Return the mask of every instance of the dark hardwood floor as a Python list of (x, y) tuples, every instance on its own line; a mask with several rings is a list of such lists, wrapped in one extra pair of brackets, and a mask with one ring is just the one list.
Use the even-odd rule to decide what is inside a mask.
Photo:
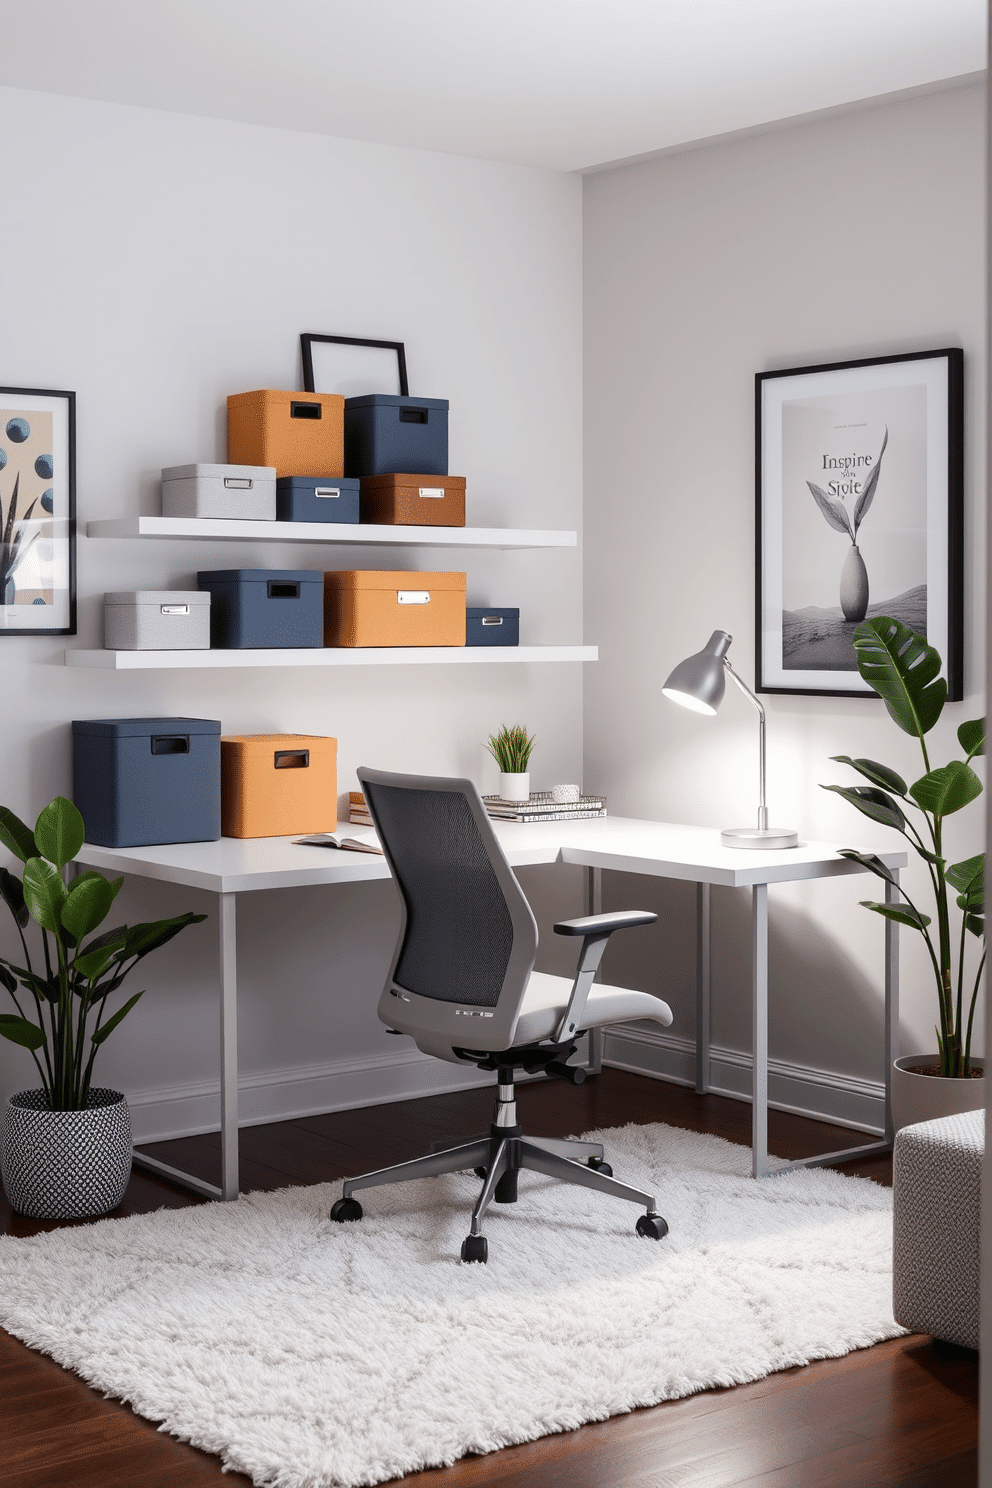
[[(767, 1377), (751, 1385), (712, 1391), (401, 1480), (405, 1488), (471, 1488), (486, 1483), (521, 1488), (797, 1488), (970, 1488), (977, 1483), (977, 1355), (915, 1336)], [(0, 1488), (233, 1488), (250, 1480), (239, 1474), (221, 1474), (219, 1460), (176, 1441), (116, 1402), (104, 1400), (74, 1376), (0, 1331)], [(323, 1181), (415, 1155), (440, 1136), (484, 1128), (492, 1099), (487, 1091), (474, 1091), (246, 1129), (242, 1132), (242, 1187), (247, 1190)], [(751, 1108), (744, 1104), (609, 1069), (577, 1090), (552, 1081), (520, 1088), (521, 1117), (531, 1130), (562, 1136), (592, 1127), (659, 1120), (748, 1143)], [(772, 1151), (798, 1157), (847, 1143), (832, 1126), (772, 1112), (770, 1126)], [(200, 1202), (163, 1182), (135, 1173), (119, 1215)], [(218, 1140), (206, 1135), (156, 1146), (154, 1153), (215, 1180), (218, 1167)], [(0, 1232), (21, 1237), (58, 1226), (15, 1217), (0, 1199)], [(846, 1164), (843, 1170), (891, 1183), (891, 1159), (877, 1157)]]

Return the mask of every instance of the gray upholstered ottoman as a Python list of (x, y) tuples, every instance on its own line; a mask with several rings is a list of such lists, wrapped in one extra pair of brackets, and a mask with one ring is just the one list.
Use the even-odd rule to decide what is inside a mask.
[(896, 1136), (894, 1155), (893, 1307), (896, 1320), (910, 1331), (928, 1333), (940, 1339), (975, 1349), (979, 1347), (979, 1306), (981, 1175), (984, 1150), (985, 1111), (978, 1110), (904, 1127)]

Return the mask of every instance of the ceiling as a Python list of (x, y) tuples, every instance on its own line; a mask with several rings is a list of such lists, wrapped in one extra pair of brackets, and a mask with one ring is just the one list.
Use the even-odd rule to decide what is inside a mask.
[(0, 83), (15, 87), (573, 171), (644, 156), (717, 136), (976, 74), (985, 66), (986, 0), (0, 0)]

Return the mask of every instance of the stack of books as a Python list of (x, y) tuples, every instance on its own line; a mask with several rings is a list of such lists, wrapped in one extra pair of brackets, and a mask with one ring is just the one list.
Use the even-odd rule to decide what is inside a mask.
[(577, 820), (607, 816), (606, 798), (602, 796), (581, 795), (577, 800), (568, 802), (555, 801), (551, 792), (532, 792), (527, 802), (506, 801), (498, 796), (483, 796), (489, 817), (499, 820), (521, 822)]
[(350, 823), (374, 827), (374, 823), (363, 794), (356, 791), (349, 792)]

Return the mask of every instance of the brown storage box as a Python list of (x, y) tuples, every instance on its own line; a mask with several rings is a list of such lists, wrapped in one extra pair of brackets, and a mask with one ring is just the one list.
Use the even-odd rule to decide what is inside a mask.
[(334, 831), (337, 823), (336, 739), (332, 737), (272, 734), (221, 737), (221, 835), (237, 838), (249, 838)]
[(228, 458), (230, 463), (275, 467), (278, 477), (304, 476), (338, 478), (344, 475), (344, 396), (271, 390), (258, 390), (228, 397)]
[(432, 646), (465, 646), (466, 574), (458, 572), (348, 571), (324, 573), (325, 627), (325, 646), (365, 647)]
[(395, 525), (419, 525), (463, 527), (465, 523), (465, 503), (466, 481), (464, 477), (392, 473), (362, 477), (360, 485), (361, 522)]

